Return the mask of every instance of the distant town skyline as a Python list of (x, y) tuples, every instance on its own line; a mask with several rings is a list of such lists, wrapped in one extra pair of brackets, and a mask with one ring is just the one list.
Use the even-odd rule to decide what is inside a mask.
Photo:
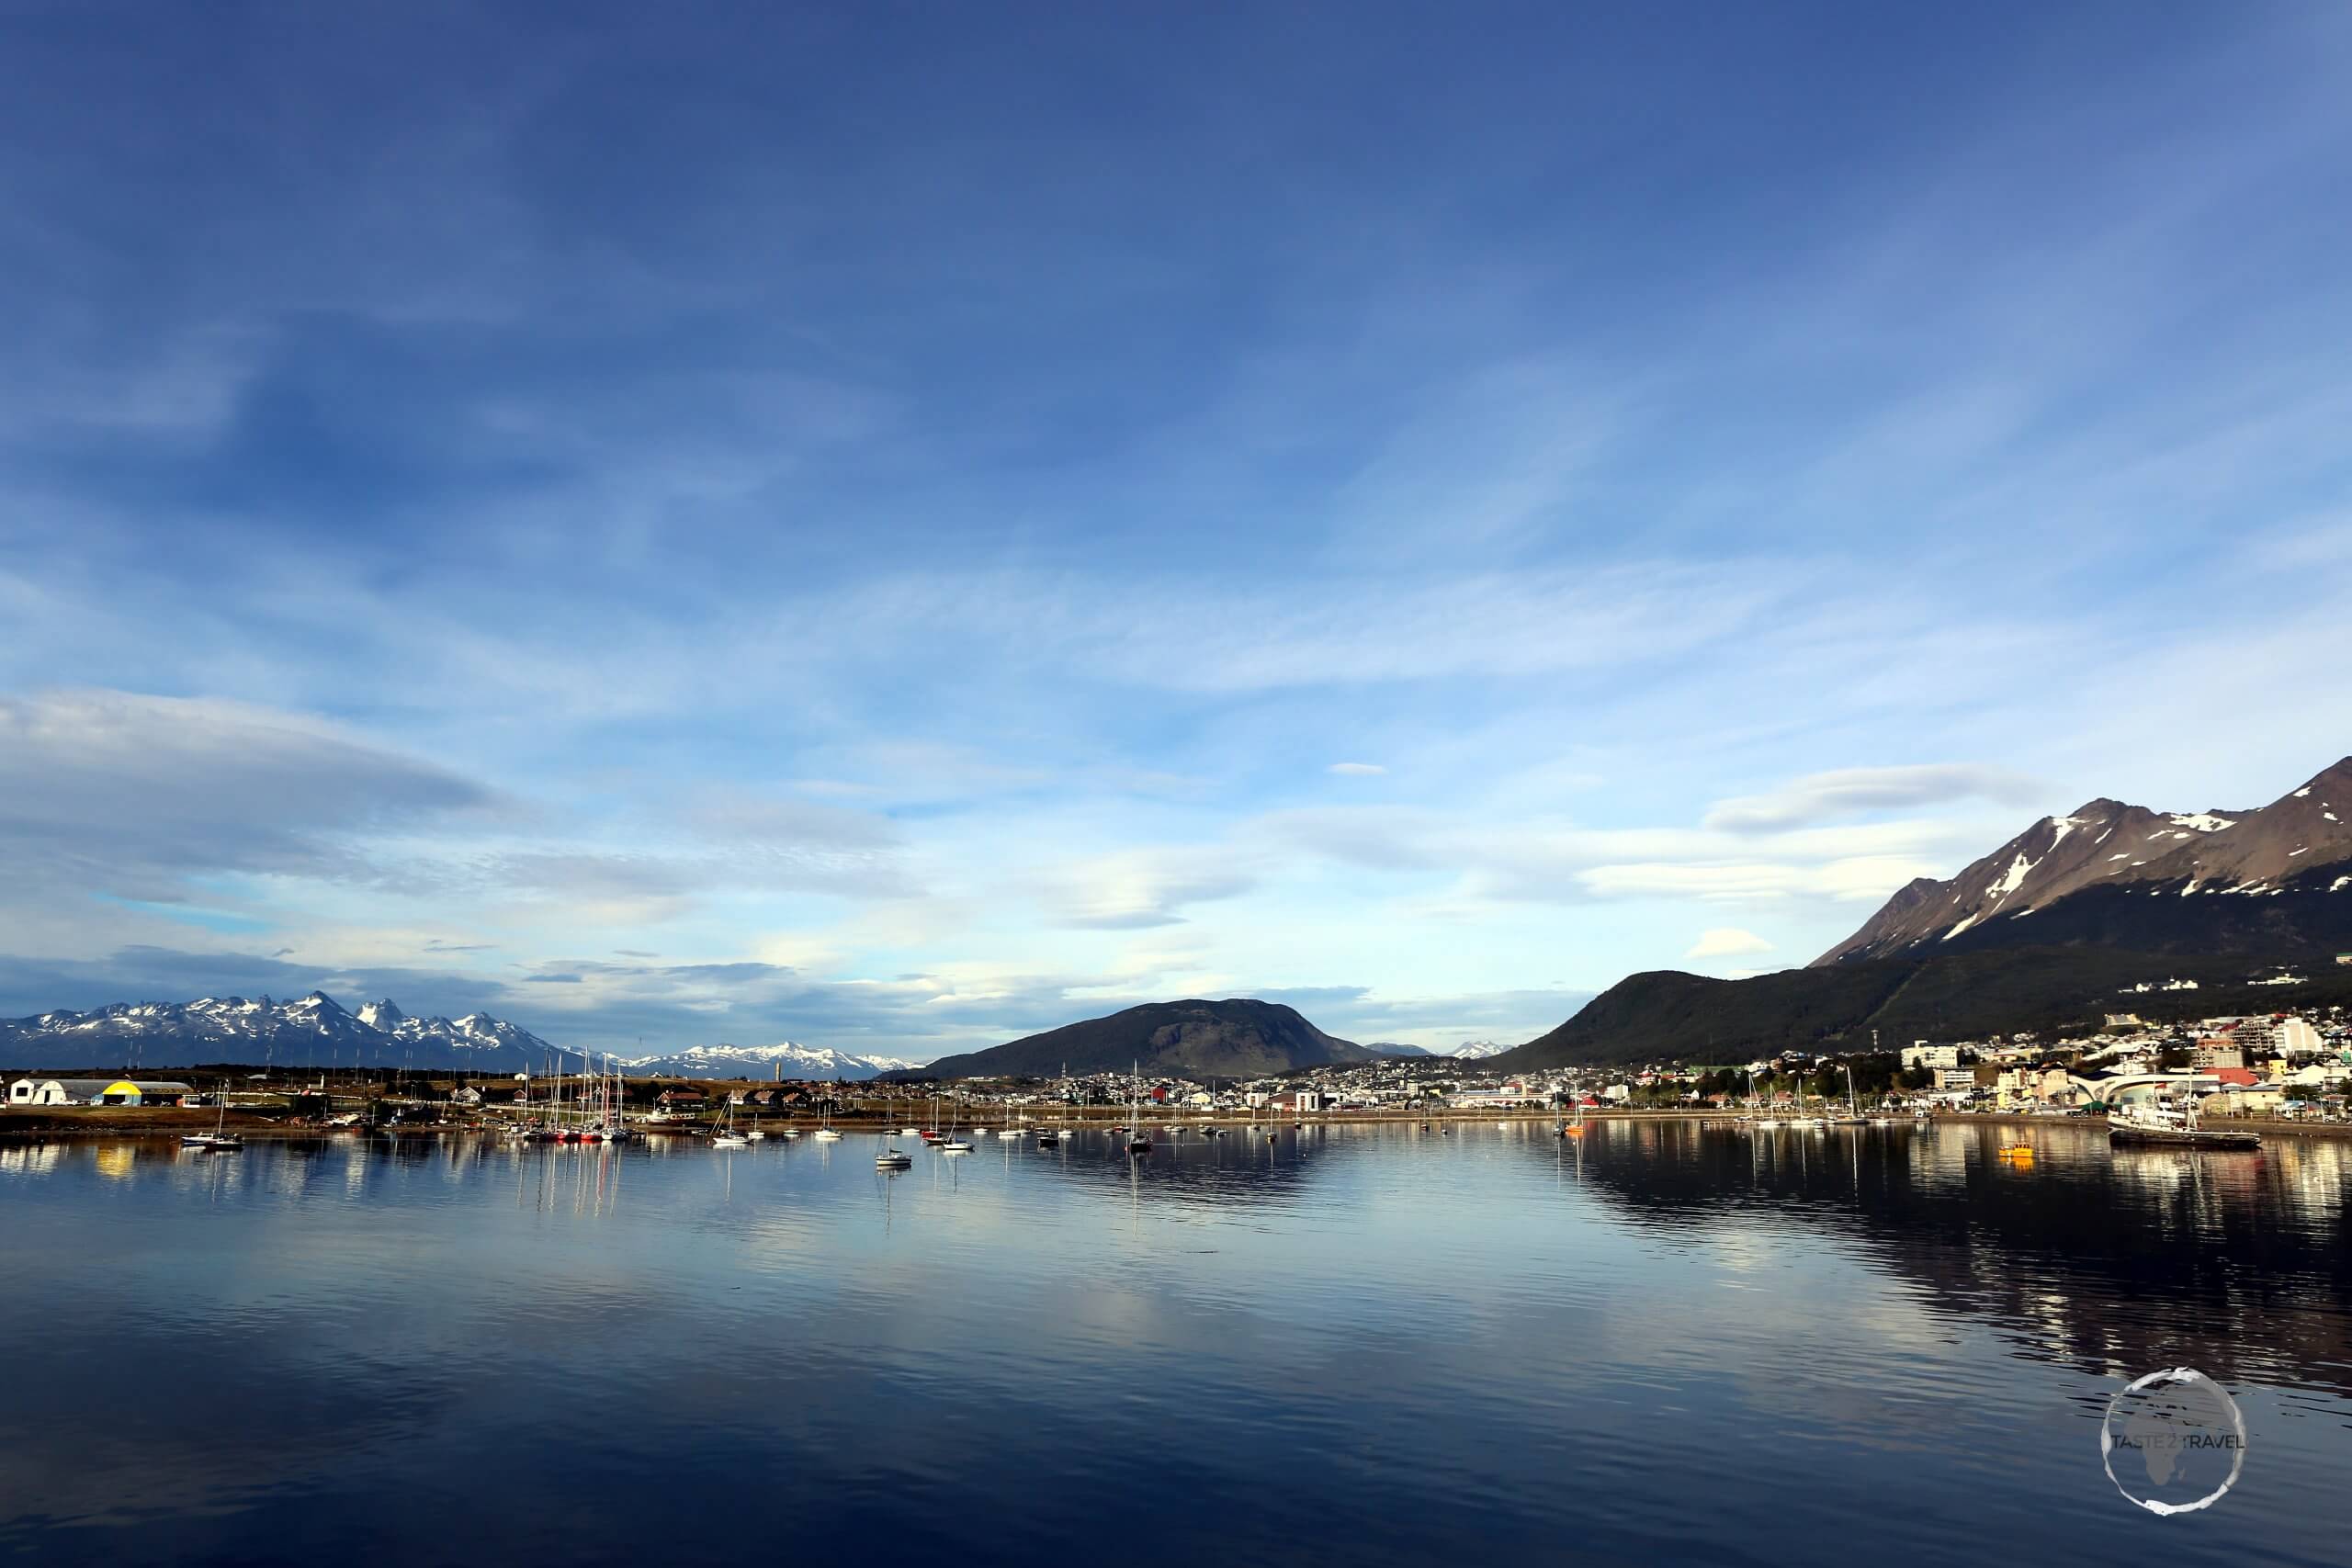
[(1156, 998), (1264, 997), (1356, 1042), (1525, 1041), (1632, 970), (1736, 975), (1807, 963), (1913, 876), (1946, 876), (2040, 817), (2104, 795), (2173, 812), (2253, 807), (2352, 750), (2352, 497), (2347, 494), (2352, 11), (2321, 6), (1993, 6), (1916, 17), (1807, 5), (1705, 13), (1365, 6), (1209, 17), (1184, 8), (745, 11), (695, 28), (643, 6), (210, 13), (77, 6), (14, 20), (0, 62), (0, 1017), (112, 1001), (325, 990), (452, 1016), (481, 1009), (575, 1049), (783, 1041), (922, 1061)]

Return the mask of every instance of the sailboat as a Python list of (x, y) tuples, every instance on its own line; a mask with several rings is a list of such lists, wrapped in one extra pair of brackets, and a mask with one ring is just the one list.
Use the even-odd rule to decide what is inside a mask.
[[(1777, 1130), (1781, 1123), (1777, 1117), (1763, 1115), (1754, 1119), (1752, 1124), (1758, 1130)], [(1756, 1095), (1756, 1089), (1753, 1071), (1749, 1074), (1752, 1097)], [(1759, 1099), (1758, 1109), (1765, 1109)]]
[(1137, 1064), (1131, 1061), (1130, 1134), (1126, 1143), (1126, 1149), (1129, 1154), (1147, 1154), (1152, 1150), (1152, 1141), (1141, 1123), (1139, 1110), (1139, 1093), (1137, 1084)]
[(1838, 1124), (1849, 1125), (1860, 1125), (1865, 1123), (1865, 1119), (1860, 1112), (1850, 1065), (1841, 1064), (1844, 1069), (1849, 1091), (1849, 1105), (1846, 1116), (1834, 1119)]
[(933, 1144), (942, 1153), (954, 1154), (969, 1152), (973, 1146), (971, 1143), (956, 1135), (957, 1122), (961, 1120), (959, 1108), (951, 1106), (951, 1114), (949, 1126), (944, 1136)]
[(1573, 1120), (1563, 1120), (1557, 1129), (1557, 1134), (1564, 1138), (1581, 1138), (1586, 1130), (1583, 1118), (1583, 1098), (1581, 1094), (1573, 1096)]
[(733, 1101), (731, 1095), (727, 1103), (725, 1125), (713, 1135), (712, 1144), (713, 1148), (726, 1148), (749, 1147), (749, 1138), (735, 1132), (732, 1123), (732, 1112)]
[(243, 1134), (227, 1134), (225, 1129), (226, 1088), (216, 1086), (215, 1098), (219, 1109), (215, 1131), (210, 1134), (196, 1134), (184, 1136), (180, 1140), (182, 1146), (215, 1152), (235, 1152), (243, 1147)]
[(814, 1132), (813, 1136), (818, 1141), (838, 1141), (842, 1134), (831, 1125), (831, 1100), (829, 1097), (825, 1102), (820, 1127)]

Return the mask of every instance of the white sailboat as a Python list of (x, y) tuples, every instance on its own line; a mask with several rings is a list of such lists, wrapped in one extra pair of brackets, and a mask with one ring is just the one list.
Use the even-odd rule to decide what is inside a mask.
[(726, 1121), (723, 1128), (714, 1135), (711, 1145), (715, 1148), (727, 1148), (748, 1147), (750, 1139), (735, 1132), (732, 1123), (732, 1112), (733, 1101), (731, 1095), (727, 1103)]
[(197, 1148), (212, 1152), (234, 1152), (243, 1149), (243, 1142), (242, 1134), (228, 1134), (225, 1131), (226, 1086), (218, 1086), (215, 1090), (215, 1100), (219, 1108), (214, 1133), (186, 1135), (180, 1140), (182, 1146)]
[(1850, 1065), (1841, 1063), (1847, 1081), (1849, 1095), (1849, 1105), (1846, 1116), (1835, 1119), (1839, 1124), (1851, 1125), (1863, 1125), (1866, 1120), (1860, 1112)]

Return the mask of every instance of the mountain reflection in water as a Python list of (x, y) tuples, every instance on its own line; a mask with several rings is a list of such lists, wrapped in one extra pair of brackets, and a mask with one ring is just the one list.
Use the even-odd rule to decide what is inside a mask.
[[(1977, 1563), (1993, 1548), (2032, 1562), (2335, 1562), (2352, 1414), (2345, 1150), (2333, 1141), (2275, 1139), (2256, 1156), (2109, 1150), (2095, 1127), (1952, 1125), (1758, 1134), (1642, 1121), (1556, 1138), (1548, 1125), (1282, 1129), (1275, 1138), (1167, 1135), (1139, 1161), (1097, 1133), (1052, 1150), (1001, 1139), (883, 1178), (868, 1135), (719, 1153), (683, 1141), (621, 1149), (331, 1139), (205, 1156), (161, 1141), (0, 1145), (1, 1335), (0, 1547), (39, 1561), (267, 1562), (401, 1555), (431, 1562), (662, 1560), (735, 1538), (785, 1551), (940, 1551), (971, 1562), (1114, 1551), (1141, 1561), (1434, 1562), (1507, 1551), (1557, 1562), (1843, 1562), (1860, 1532), (1924, 1562)], [(2098, 1416), (2127, 1378), (2176, 1363), (2202, 1368), (2238, 1397), (2253, 1434), (2238, 1488), (2195, 1519), (2156, 1520), (2116, 1496), (2098, 1462)]]

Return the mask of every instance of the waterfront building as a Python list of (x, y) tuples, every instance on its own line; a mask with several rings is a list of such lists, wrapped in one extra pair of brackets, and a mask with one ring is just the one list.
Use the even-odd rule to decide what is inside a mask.
[(10, 1083), (7, 1102), (13, 1106), (110, 1105), (127, 1106), (178, 1104), (195, 1092), (192, 1085), (177, 1081), (115, 1079), (40, 1079), (26, 1077)]

